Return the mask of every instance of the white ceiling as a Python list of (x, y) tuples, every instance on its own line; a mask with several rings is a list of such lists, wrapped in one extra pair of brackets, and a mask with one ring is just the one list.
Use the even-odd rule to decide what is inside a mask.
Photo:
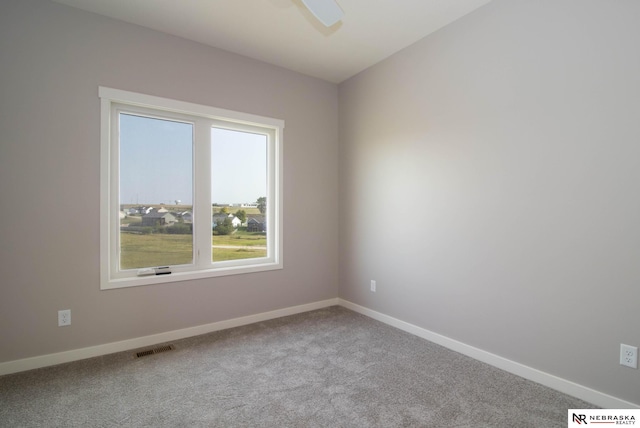
[(492, 0), (337, 0), (345, 13), (344, 20), (327, 29), (313, 17), (299, 0), (53, 0), (60, 3), (206, 44), (336, 83), (341, 82), (464, 15)]

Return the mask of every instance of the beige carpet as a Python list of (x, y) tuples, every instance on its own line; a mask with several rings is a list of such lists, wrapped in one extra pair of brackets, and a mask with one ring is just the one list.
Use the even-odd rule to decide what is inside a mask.
[(594, 406), (484, 364), (340, 307), (325, 309), (173, 342), (176, 349), (140, 358), (128, 352), (0, 377), (0, 426), (5, 427), (514, 427), (567, 427), (567, 408), (585, 408)]

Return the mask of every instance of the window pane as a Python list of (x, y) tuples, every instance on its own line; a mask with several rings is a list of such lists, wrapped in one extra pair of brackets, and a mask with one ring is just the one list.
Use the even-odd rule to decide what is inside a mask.
[(212, 128), (212, 147), (211, 154), (212, 176), (212, 261), (219, 261), (258, 258), (267, 256), (266, 199), (267, 195), (267, 135), (217, 128)]
[(180, 265), (193, 263), (192, 208), (193, 188), (193, 124), (121, 113), (119, 117), (120, 141), (120, 270), (148, 267)]

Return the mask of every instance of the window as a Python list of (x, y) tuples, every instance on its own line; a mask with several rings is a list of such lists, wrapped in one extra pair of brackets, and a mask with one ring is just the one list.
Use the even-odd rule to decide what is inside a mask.
[(101, 140), (101, 289), (107, 289), (278, 269), (282, 269), (282, 174), (281, 170), (283, 121), (210, 107), (113, 89), (100, 87), (102, 117)]

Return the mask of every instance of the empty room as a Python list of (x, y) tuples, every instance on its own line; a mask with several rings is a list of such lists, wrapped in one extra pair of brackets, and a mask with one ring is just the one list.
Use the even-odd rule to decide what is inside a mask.
[(0, 427), (93, 426), (461, 427), (570, 426), (603, 421), (629, 424), (639, 417), (640, 259), (640, 2), (633, 0), (5, 0), (0, 3), (0, 271)]

